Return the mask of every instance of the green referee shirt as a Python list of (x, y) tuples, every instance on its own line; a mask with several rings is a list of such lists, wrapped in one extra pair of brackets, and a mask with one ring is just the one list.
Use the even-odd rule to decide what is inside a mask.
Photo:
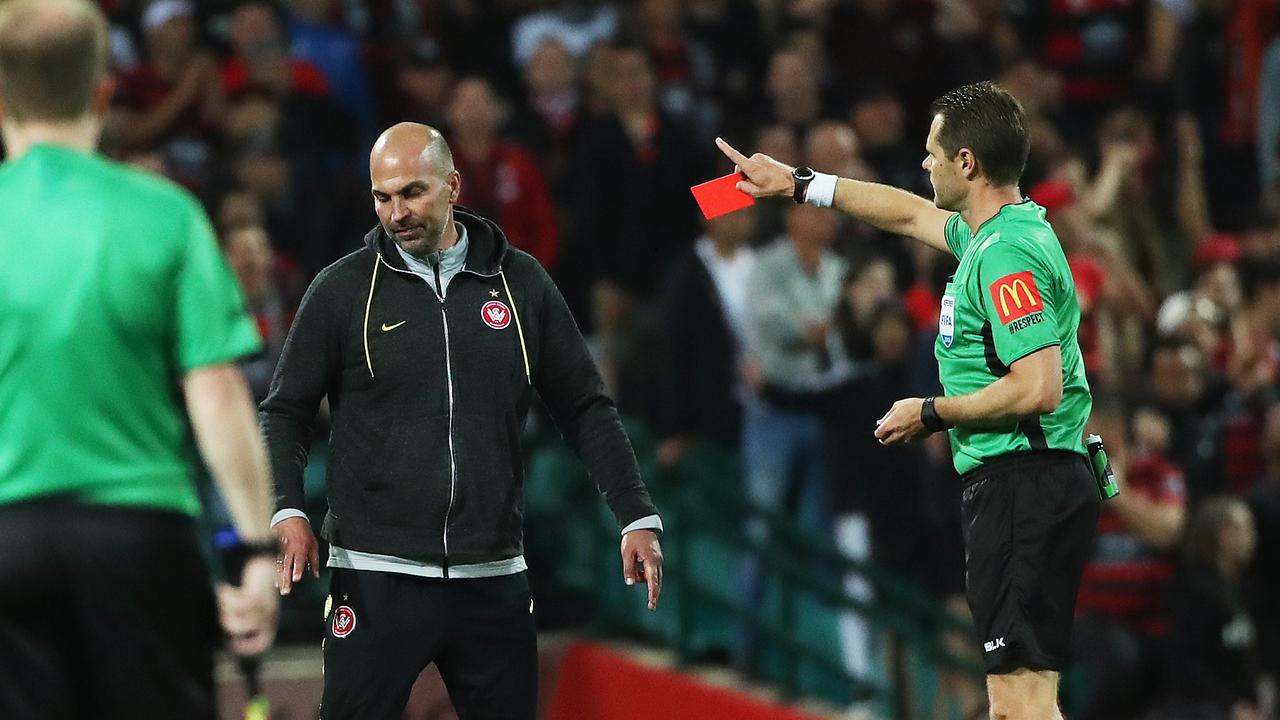
[(200, 506), (190, 477), (186, 422), (178, 380), (186, 371), (255, 353), (261, 344), (235, 280), (218, 249), (207, 217), (192, 196), (169, 182), (78, 151), (40, 144), (0, 170), (0, 505), (62, 494), (92, 504), (143, 506), (196, 515)]
[(960, 265), (944, 293), (935, 348), (942, 385), (947, 396), (972, 394), (1007, 374), (1012, 363), (1044, 347), (1060, 346), (1063, 369), (1063, 393), (1061, 403), (1053, 412), (1035, 418), (1001, 424), (961, 425), (949, 431), (956, 471), (964, 473), (995, 457), (1032, 449), (1054, 449), (1085, 453), (1082, 433), (1093, 404), (1077, 339), (1080, 316), (1072, 275), (1059, 241), (1045, 218), (1045, 210), (1029, 200), (1004, 206), (973, 234), (958, 214), (952, 215), (945, 226), (945, 239)]

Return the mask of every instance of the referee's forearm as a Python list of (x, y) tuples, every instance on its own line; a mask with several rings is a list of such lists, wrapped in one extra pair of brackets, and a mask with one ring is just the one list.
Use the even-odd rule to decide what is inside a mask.
[(932, 202), (907, 191), (885, 184), (861, 181), (848, 178), (840, 178), (837, 182), (833, 205), (836, 209), (886, 232), (914, 238), (940, 250), (950, 252), (940, 231), (949, 214), (936, 208)]
[(1037, 416), (1051, 412), (1056, 406), (1056, 402), (1052, 403), (1029, 382), (1022, 381), (1013, 375), (1007, 375), (974, 393), (952, 396), (938, 396), (935, 401), (935, 408), (940, 418), (953, 425), (994, 423)]
[(271, 513), (271, 479), (265, 449), (249, 389), (240, 370), (230, 363), (196, 369), (184, 376), (183, 389), (193, 430), (200, 452), (224, 500), (238, 535), (246, 542), (262, 542), (270, 539), (269, 520)]

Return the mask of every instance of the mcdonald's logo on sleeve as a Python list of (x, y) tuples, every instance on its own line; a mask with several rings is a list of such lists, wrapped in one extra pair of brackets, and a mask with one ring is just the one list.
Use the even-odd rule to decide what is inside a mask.
[(1023, 271), (1004, 276), (992, 283), (989, 288), (994, 307), (1002, 324), (1006, 325), (1013, 321), (1043, 309), (1042, 297), (1031, 271)]

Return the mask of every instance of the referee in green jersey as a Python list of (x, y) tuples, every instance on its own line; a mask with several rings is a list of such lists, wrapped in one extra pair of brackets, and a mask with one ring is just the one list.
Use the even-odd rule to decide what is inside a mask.
[(992, 718), (1039, 720), (1062, 718), (1057, 706), (1058, 674), (1066, 658), (1079, 579), (1094, 538), (1100, 499), (1081, 436), (1092, 403), (1076, 335), (1080, 317), (1072, 276), (1059, 242), (1041, 207), (1022, 197), (1018, 184), (1029, 152), (1025, 116), (1017, 100), (991, 82), (960, 87), (934, 101), (924, 163), (935, 192), (933, 203), (895, 188), (790, 167), (760, 153), (747, 158), (718, 138), (717, 143), (745, 178), (738, 188), (754, 196), (786, 196), (823, 207), (833, 207), (891, 233), (909, 236), (958, 258), (960, 266), (944, 290), (935, 351), (946, 396), (898, 400), (879, 422), (875, 434), (883, 445), (907, 442), (949, 428), (954, 464), (965, 484), (962, 497), (968, 601), (982, 641)]
[(219, 638), (214, 594), (194, 527), (199, 507), (186, 449), (189, 424), (250, 555), (238, 588), (220, 587), (216, 601), (235, 651), (262, 652), (275, 634), (274, 544), (269, 533), (270, 477), (248, 386), (233, 361), (258, 349), (260, 340), (202, 209), (190, 194), (162, 179), (111, 163), (93, 153), (113, 88), (108, 76), (108, 26), (99, 8), (84, 0), (12, 0), (0, 5), (0, 126), (8, 159), (0, 167), (0, 568), (0, 718), (11, 720), (214, 718), (213, 651)]

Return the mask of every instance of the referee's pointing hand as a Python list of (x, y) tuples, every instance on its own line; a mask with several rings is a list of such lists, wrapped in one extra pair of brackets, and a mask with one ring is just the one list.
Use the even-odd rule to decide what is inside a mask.
[(757, 153), (748, 158), (720, 138), (716, 138), (716, 143), (719, 148), (735, 165), (735, 171), (743, 176), (744, 180), (737, 183), (737, 189), (754, 197), (790, 197), (794, 191), (793, 168), (784, 164), (765, 154)]
[(659, 540), (657, 534), (650, 530), (634, 530), (624, 535), (621, 542), (621, 549), (624, 580), (628, 586), (639, 580), (644, 580), (648, 587), (648, 608), (651, 612), (656, 609), (662, 586), (662, 566), (663, 558)]
[(921, 418), (922, 398), (907, 398), (896, 402), (884, 416), (878, 421), (875, 436), (882, 445), (892, 445), (910, 442), (927, 434)]

